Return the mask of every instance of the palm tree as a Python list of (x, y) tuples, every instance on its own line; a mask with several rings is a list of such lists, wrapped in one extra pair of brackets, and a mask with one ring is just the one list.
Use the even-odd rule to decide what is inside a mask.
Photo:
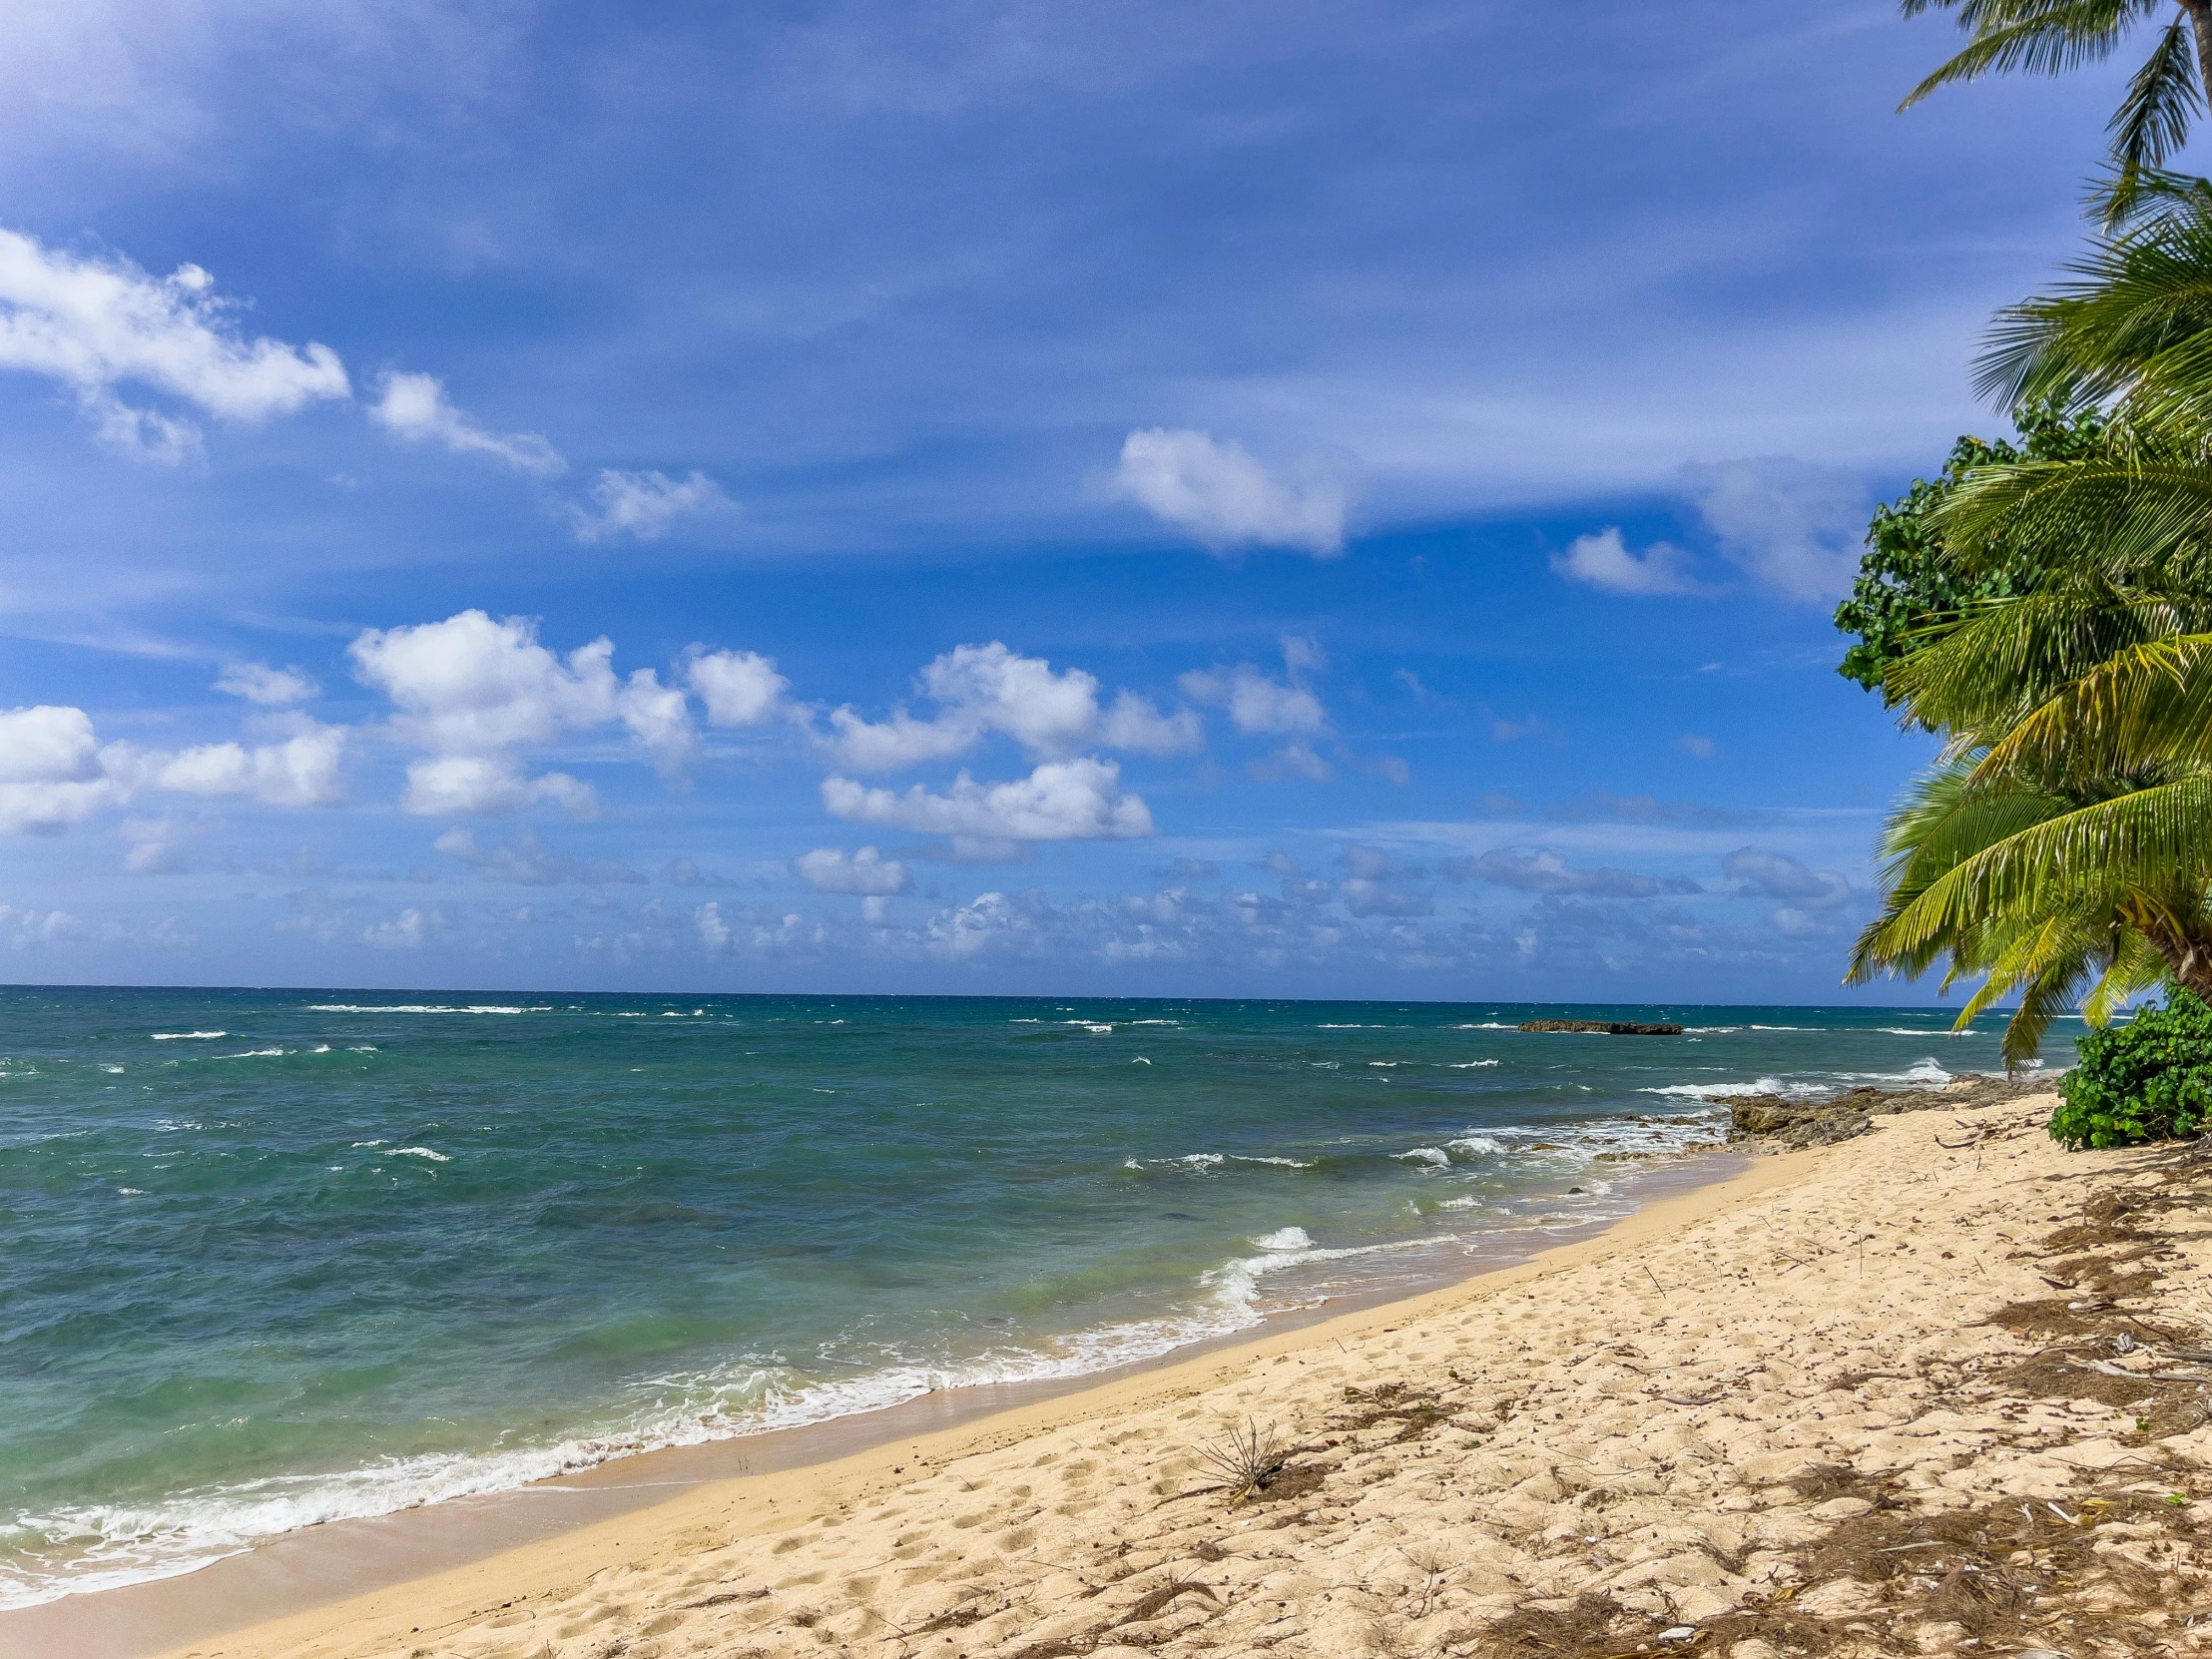
[[(1950, 10), (1970, 38), (1966, 47), (1923, 81), (1899, 107), (1908, 109), (1940, 87), (2013, 70), (2052, 75), (2109, 58), (2143, 24), (2156, 22), (2168, 0), (1900, 0), (1906, 17)], [(2212, 0), (2174, 0), (2179, 10), (2156, 32), (2150, 53), (2132, 79), (2125, 98), (2108, 124), (2116, 172), (2097, 200), (2109, 225), (2124, 219), (2144, 178), (2160, 171), (2182, 145), (2212, 83)]]
[(1886, 910), (1861, 936), (1852, 976), (1920, 972), (1947, 957), (1950, 973), (1988, 976), (1965, 1017), (2012, 991), (2022, 999), (2005, 1044), (2009, 1061), (2026, 1057), (2056, 1009), (2083, 992), (2092, 1019), (2163, 977), (2212, 994), (2212, 188), (2162, 175), (2152, 186), (2160, 204), (2134, 229), (2105, 240), (2056, 296), (2032, 300), (2002, 316), (1983, 365), (1986, 388), (2106, 413), (2100, 444), (2070, 459), (1997, 464), (1971, 470), (1933, 515), (1961, 580), (2023, 542), (2046, 551), (2034, 592), (1976, 605), (1935, 627), (1933, 643), (1892, 665), (1884, 686), (1910, 722), (1946, 734), (1945, 762), (1907, 802), (1889, 827)]

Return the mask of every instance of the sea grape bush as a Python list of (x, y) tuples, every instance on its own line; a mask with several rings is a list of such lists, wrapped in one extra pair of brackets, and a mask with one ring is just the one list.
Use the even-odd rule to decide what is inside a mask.
[(2212, 1119), (2212, 1006), (2178, 986), (2170, 991), (2163, 1007), (2143, 1010), (2128, 1022), (2083, 1036), (2078, 1045), (2078, 1063), (2061, 1082), (2063, 1102), (2050, 1121), (2049, 1134), (2069, 1148), (2111, 1148), (2159, 1140), (2197, 1137)]

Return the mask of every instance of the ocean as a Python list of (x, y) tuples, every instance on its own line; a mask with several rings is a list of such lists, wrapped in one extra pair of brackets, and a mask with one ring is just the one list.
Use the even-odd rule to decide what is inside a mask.
[[(181, 1572), (300, 1526), (515, 1486), (627, 1453), (827, 1419), (967, 1382), (1078, 1376), (1253, 1327), (1272, 1313), (1449, 1281), (1475, 1253), (1627, 1213), (1637, 1171), (1721, 1140), (1714, 1095), (1762, 1088), (1812, 1097), (1864, 1082), (1900, 1086), (1999, 1068), (1995, 1020), (1952, 1038), (1944, 1010), (860, 997), (701, 997), (14, 988), (0, 994), (0, 1608)], [(1685, 1023), (1680, 1039), (1521, 1034), (1517, 1021), (1560, 1012)]]

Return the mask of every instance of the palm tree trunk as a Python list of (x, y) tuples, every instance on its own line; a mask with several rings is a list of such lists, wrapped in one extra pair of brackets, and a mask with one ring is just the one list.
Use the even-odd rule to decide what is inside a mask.
[(2212, 101), (2212, 0), (2178, 0), (2189, 19), (2198, 55), (2200, 92), (2208, 101)]
[(2143, 935), (2166, 961), (2176, 981), (2202, 999), (2212, 1002), (2212, 941), (2193, 936), (2171, 921), (2162, 919), (2142, 927)]

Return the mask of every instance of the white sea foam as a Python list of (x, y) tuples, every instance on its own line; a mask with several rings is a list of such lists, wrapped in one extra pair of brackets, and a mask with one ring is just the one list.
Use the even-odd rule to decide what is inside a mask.
[(418, 1157), (435, 1163), (446, 1163), (451, 1161), (449, 1156), (425, 1147), (401, 1147), (392, 1149), (386, 1156), (405, 1156)]
[(1312, 1161), (1304, 1161), (1288, 1157), (1264, 1155), (1231, 1155), (1231, 1161), (1270, 1166), (1298, 1169), (1309, 1169), (1316, 1166)]
[(1448, 1153), (1439, 1148), (1424, 1146), (1391, 1155), (1398, 1160), (1418, 1163), (1432, 1167), (1448, 1167), (1450, 1160)]
[(317, 1004), (305, 1006), (307, 1011), (360, 1014), (418, 1014), (517, 1015), (553, 1011), (550, 1005), (439, 1005), (417, 1004), (393, 1005)]
[(1382, 1068), (1393, 1068), (1407, 1062), (1397, 1060), (1374, 1060), (1366, 1063), (1371, 1067)]
[(1517, 1025), (1505, 1022), (1487, 1021), (1489, 1022), (1458, 1023), (1447, 1027), (1447, 1029), (1462, 1030), (1517, 1030)]
[(1253, 1237), (1250, 1241), (1252, 1245), (1263, 1251), (1274, 1253), (1313, 1250), (1316, 1243), (1303, 1228), (1291, 1226), (1264, 1235)]
[(1060, 1022), (1063, 1024), (1082, 1027), (1092, 1034), (1112, 1034), (1114, 1027), (1111, 1023), (1104, 1023), (1077, 1019)]
[(1501, 1064), (1500, 1060), (1492, 1058), (1465, 1062), (1455, 1062), (1447, 1063), (1448, 1069), (1471, 1069), (1497, 1066)]
[(1135, 1026), (1179, 1026), (1181, 1022), (1175, 1019), (1165, 1018), (1148, 1018), (1125, 1022)]
[(126, 1070), (122, 1064), (103, 1064), (100, 1068), (106, 1074), (121, 1074)]
[(1502, 1155), (1508, 1150), (1505, 1144), (1490, 1136), (1471, 1134), (1453, 1139), (1447, 1143), (1448, 1150), (1470, 1156), (1485, 1155), (1493, 1156)]
[(160, 1041), (185, 1040), (212, 1040), (224, 1038), (230, 1034), (226, 1030), (154, 1033), (151, 1040)]
[(226, 1059), (260, 1057), (281, 1057), (286, 1051), (279, 1047), (273, 1047), (229, 1054), (215, 1057)]
[(1830, 1092), (1829, 1085), (1801, 1081), (1787, 1082), (1777, 1077), (1764, 1076), (1747, 1083), (1742, 1081), (1691, 1083), (1641, 1087), (1635, 1093), (1706, 1100), (1737, 1095), (1774, 1094), (1790, 1097), (1812, 1097)]

